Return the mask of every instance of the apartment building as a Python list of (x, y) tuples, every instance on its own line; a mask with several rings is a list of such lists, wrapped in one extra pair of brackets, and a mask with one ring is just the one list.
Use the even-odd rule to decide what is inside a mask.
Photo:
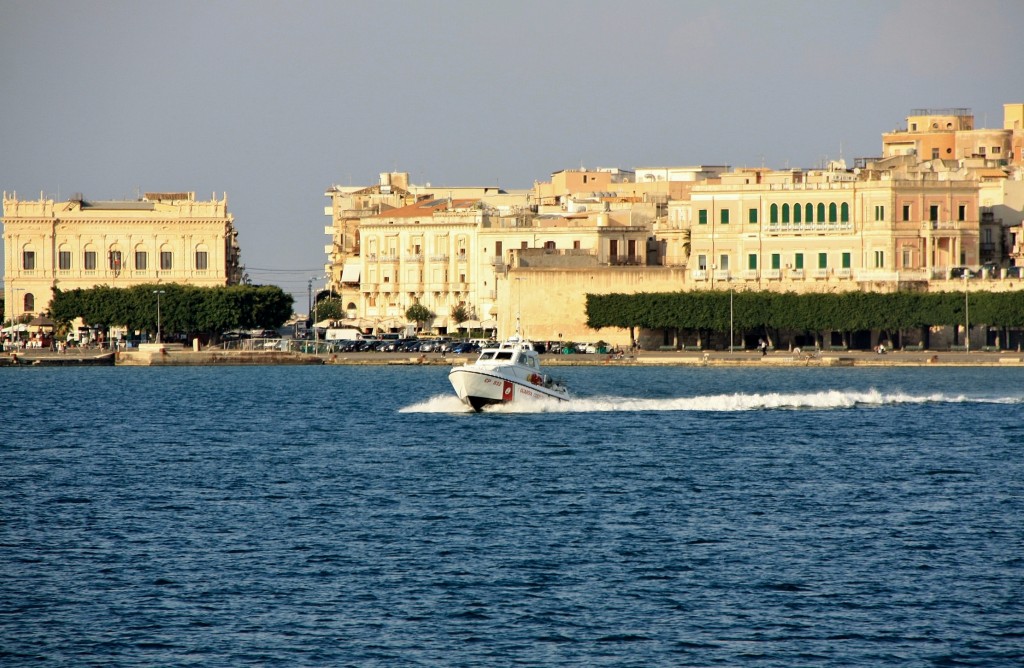
[(240, 251), (232, 215), (227, 211), (227, 196), (198, 202), (193, 192), (147, 193), (138, 200), (88, 200), (80, 195), (60, 202), (40, 196), (39, 200), (20, 200), (17, 195), (4, 193), (3, 210), (5, 261), (5, 320), (45, 312), (56, 288), (67, 290), (105, 285), (120, 287), (159, 282), (206, 286), (236, 285), (241, 279)]
[(979, 263), (979, 224), (977, 182), (938, 178), (934, 173), (918, 179), (897, 172), (865, 170), (856, 175), (841, 163), (833, 163), (827, 171), (739, 172), (723, 175), (720, 183), (696, 186), (689, 201), (673, 205), (670, 218), (689, 228), (687, 267), (695, 289), (721, 287), (723, 281), (754, 289), (809, 291), (860, 289), (865, 284), (889, 283), (895, 290), (898, 283), (948, 277), (950, 267)]

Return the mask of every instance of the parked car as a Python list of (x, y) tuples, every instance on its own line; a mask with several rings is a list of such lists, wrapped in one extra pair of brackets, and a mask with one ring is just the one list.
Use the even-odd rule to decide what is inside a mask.
[(958, 267), (954, 267), (950, 269), (950, 278), (953, 279), (966, 278), (974, 278), (978, 276), (980, 272), (976, 272), (967, 267), (960, 266)]

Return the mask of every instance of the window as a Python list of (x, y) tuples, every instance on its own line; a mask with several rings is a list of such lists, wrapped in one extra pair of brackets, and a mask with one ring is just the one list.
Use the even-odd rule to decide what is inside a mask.
[(97, 263), (96, 252), (94, 251), (85, 251), (84, 256), (84, 266), (83, 264), (85, 270), (96, 270)]
[(929, 220), (932, 222), (937, 222), (939, 218), (939, 205), (930, 205), (929, 210)]
[(808, 203), (805, 207), (805, 218), (806, 222), (810, 223), (814, 221), (814, 208), (812, 204)]
[(1001, 147), (997, 146), (993, 146), (995, 147), (992, 147), (991, 152), (993, 154), (997, 154), (1001, 153)]
[(58, 268), (61, 270), (71, 270), (71, 251), (60, 250), (58, 254)]
[(26, 293), (23, 300), (23, 311), (35, 311), (35, 299), (34, 294), (30, 293)]
[(581, 241), (579, 240), (574, 240), (573, 243), (573, 249), (576, 250), (581, 249)]
[(758, 265), (757, 258), (757, 254), (752, 253), (748, 255), (748, 270), (756, 270)]
[(783, 204), (782, 209), (782, 223), (787, 225), (790, 221), (790, 204)]
[(804, 265), (804, 257), (803, 253), (796, 253), (794, 257), (794, 269), (803, 269)]
[(171, 270), (173, 265), (172, 260), (172, 252), (168, 251), (160, 251), (160, 270)]
[(556, 245), (554, 241), (548, 241), (544, 242), (544, 249), (549, 250), (554, 250), (556, 249)]
[(912, 251), (905, 247), (902, 251), (902, 267), (905, 269), (911, 267), (912, 257)]
[(876, 250), (874, 253), (874, 268), (884, 268), (885, 264), (884, 259), (884, 251)]
[(851, 252), (843, 252), (841, 256), (841, 265), (843, 269), (851, 269)]
[[(817, 205), (817, 220), (820, 222), (824, 222), (826, 218), (825, 212), (826, 210), (824, 202)], [(876, 213), (877, 216), (877, 210)]]
[(720, 257), (720, 263), (719, 265), (721, 270), (725, 271), (729, 271), (729, 256), (726, 254), (722, 254)]
[(831, 202), (828, 207), (828, 220), (831, 224), (837, 222), (837, 206), (835, 202)]
[(771, 269), (775, 270), (779, 270), (781, 267), (781, 255), (778, 253), (772, 253), (771, 256)]
[(910, 221), (910, 204), (904, 204), (902, 208), (902, 221)]
[(840, 221), (844, 223), (848, 223), (850, 219), (849, 218), (849, 203), (845, 202), (840, 205)]
[(827, 252), (818, 252), (818, 269), (825, 269), (828, 267), (827, 256)]
[(122, 264), (122, 255), (120, 250), (113, 250), (108, 253), (108, 257), (109, 269), (113, 271), (120, 271)]
[(885, 209), (884, 205), (875, 205), (875, 221), (883, 221), (885, 218)]
[(729, 224), (729, 209), (722, 209), (720, 212), (720, 220), (721, 224)]
[(148, 267), (148, 254), (144, 251), (135, 251), (135, 269), (141, 271), (145, 271)]
[(773, 203), (770, 207), (770, 224), (777, 224), (779, 221), (779, 209), (778, 205)]
[(707, 209), (700, 209), (698, 212), (698, 223), (702, 225), (707, 224), (708, 220), (708, 214)]
[(755, 224), (758, 222), (758, 212), (757, 208), (750, 208), (748, 211), (748, 223)]
[(966, 209), (966, 205), (958, 205), (958, 221), (965, 221)]
[(802, 213), (803, 209), (800, 204), (796, 204), (793, 208), (793, 223), (802, 223)]
[(707, 271), (707, 256), (702, 254), (698, 255), (698, 269), (702, 271)]
[(495, 241), (495, 256), (500, 259), (502, 257), (503, 249), (503, 241)]
[(934, 159), (938, 159), (939, 157), (939, 149), (937, 148), (932, 148), (931, 151), (931, 158)]
[(195, 256), (195, 266), (196, 270), (208, 270), (208, 251), (196, 251)]
[(36, 260), (34, 251), (29, 251), (25, 250), (27, 251), (23, 251), (22, 258), (22, 266), (24, 270), (35, 270), (35, 262)]

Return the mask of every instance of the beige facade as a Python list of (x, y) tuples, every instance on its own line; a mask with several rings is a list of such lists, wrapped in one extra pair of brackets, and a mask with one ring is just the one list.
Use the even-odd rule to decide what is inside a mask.
[[(908, 128), (883, 135), (883, 158), (859, 159), (854, 170), (837, 160), (818, 170), (747, 168), (730, 171), (724, 166), (658, 167), (558, 171), (526, 193), (485, 193), (464, 189), (423, 189), (401, 181), (408, 194), (399, 208), (379, 199), (374, 212), (355, 218), (361, 243), (345, 247), (343, 267), (335, 254), (329, 267), (353, 317), (398, 323), (411, 303), (423, 303), (438, 316), (431, 325), (439, 331), (455, 329), (448, 317), (452, 307), (461, 303), (479, 320), (496, 320), (501, 335), (508, 334), (519, 311), (530, 336), (547, 340), (603, 340), (629, 344), (628, 331), (591, 332), (586, 326), (585, 297), (588, 293), (726, 289), (801, 292), (932, 290), (963, 289), (950, 278), (953, 268), (998, 264), (979, 290), (1015, 290), (1024, 287), (1016, 277), (1004, 277), (1007, 265), (1024, 261), (1024, 171), (1014, 166), (1019, 160), (1024, 104), (1005, 107), (1004, 129), (978, 130), (968, 109), (916, 110), (907, 118)], [(338, 221), (338, 205), (328, 211)], [(328, 232), (338, 234), (338, 222)]]
[(422, 201), (360, 220), (360, 256), (349, 256), (339, 290), (350, 318), (361, 321), (365, 328), (393, 329), (405, 323), (405, 311), (414, 304), (421, 304), (436, 315), (426, 327), (442, 333), (467, 324), (453, 321), (449, 315), (456, 306), (463, 306), (473, 322), (489, 327), (509, 327), (510, 304), (503, 302), (510, 269), (574, 266), (592, 268), (623, 264), (642, 265), (646, 263), (649, 225), (632, 225), (609, 214), (578, 214), (571, 216), (535, 216), (527, 210), (501, 210), (476, 199), (439, 199)]
[(60, 203), (51, 199), (19, 200), (15, 194), (4, 194), (3, 211), (5, 262), (5, 320), (45, 312), (55, 289), (67, 290), (105, 285), (121, 287), (160, 282), (205, 286), (223, 286), (240, 282), (240, 253), (232, 216), (227, 212), (227, 198), (196, 201), (194, 192), (182, 193), (148, 193), (138, 201), (91, 201), (78, 197)]

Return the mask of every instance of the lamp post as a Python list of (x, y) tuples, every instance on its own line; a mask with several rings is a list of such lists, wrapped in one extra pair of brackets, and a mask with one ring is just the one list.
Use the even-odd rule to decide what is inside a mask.
[(968, 281), (968, 275), (965, 269), (964, 276), (965, 310), (965, 347), (967, 353), (970, 353), (970, 338), (969, 315), (969, 304)]
[(161, 332), (161, 312), (160, 303), (161, 295), (165, 294), (165, 290), (155, 290), (151, 291), (157, 296), (157, 328), (156, 343), (162, 343)]
[(734, 352), (734, 318), (733, 295), (733, 289), (730, 279), (729, 284), (729, 294), (730, 316), (730, 353)]

